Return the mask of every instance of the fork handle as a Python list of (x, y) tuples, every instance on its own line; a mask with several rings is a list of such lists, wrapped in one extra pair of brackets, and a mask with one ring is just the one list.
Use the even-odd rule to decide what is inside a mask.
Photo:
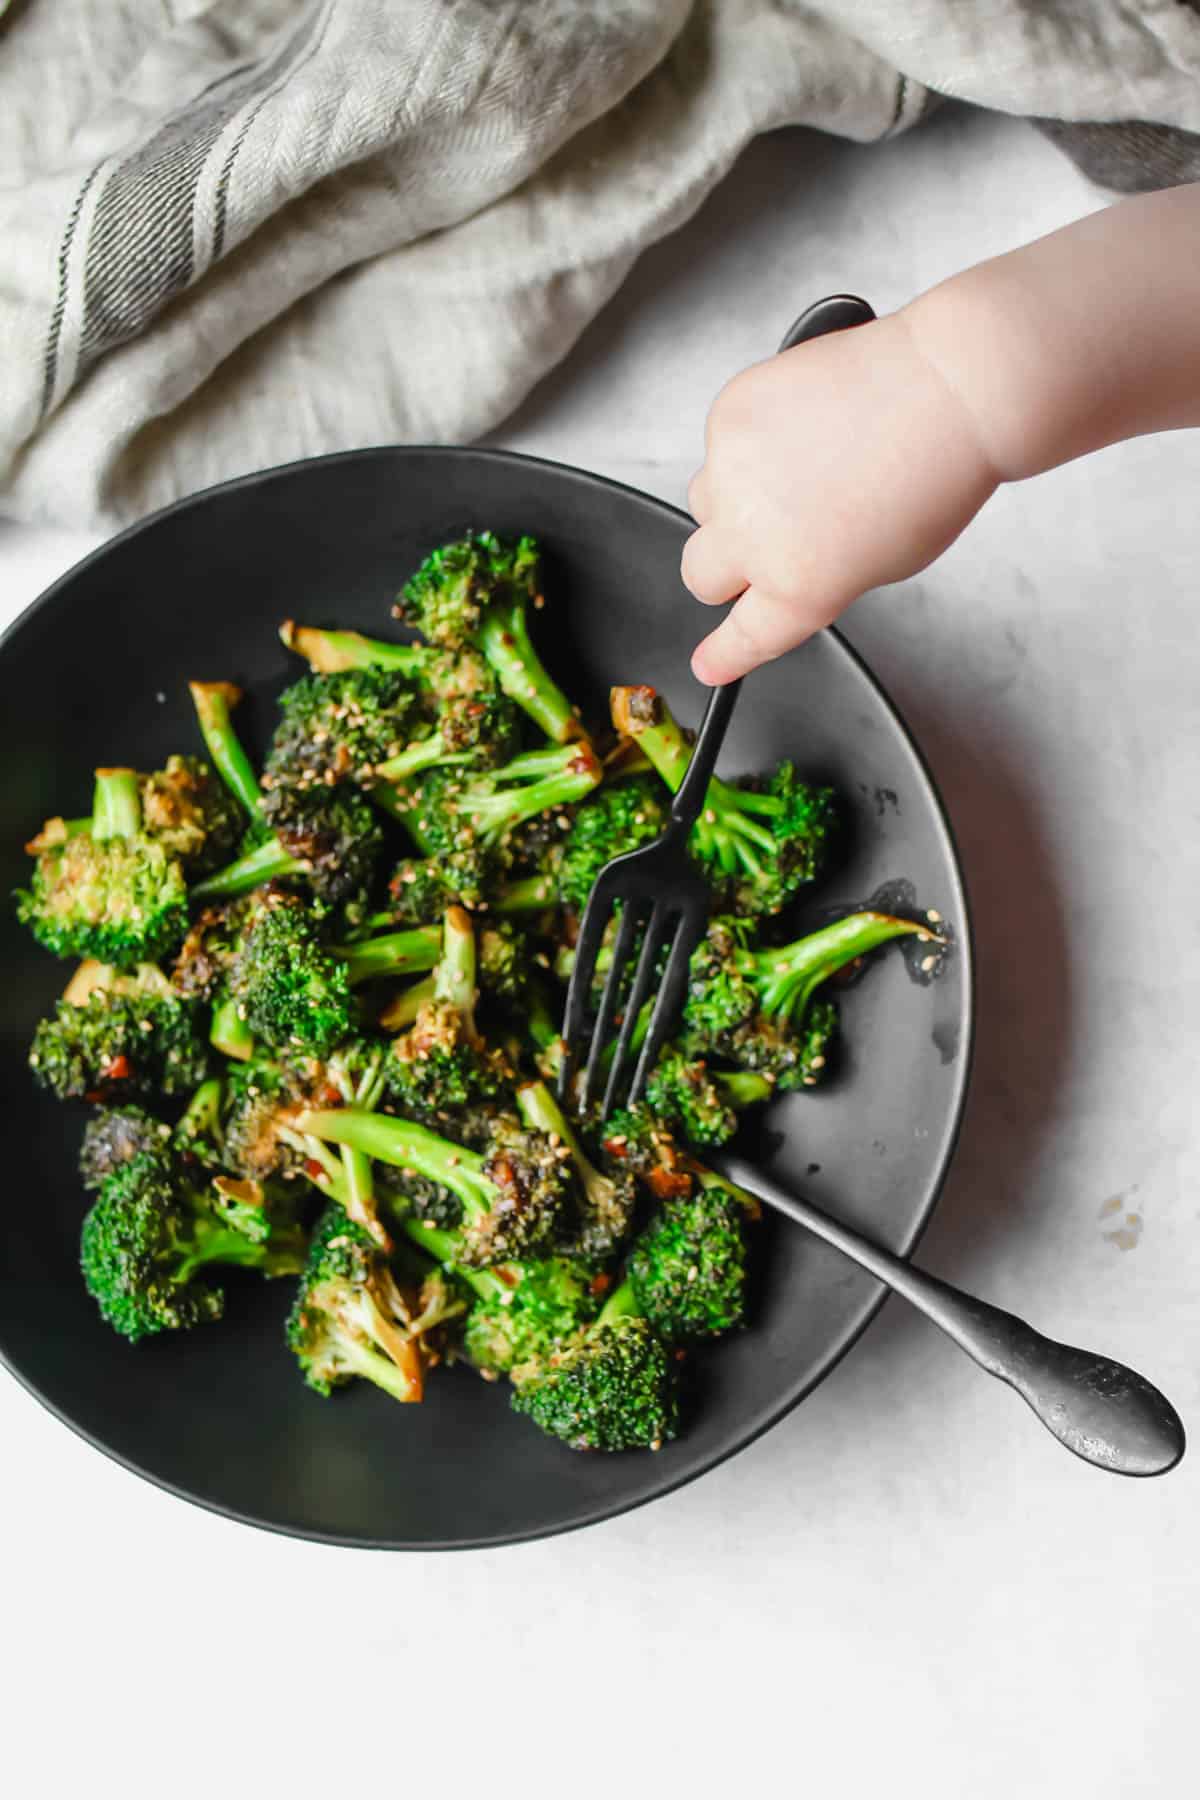
[[(672, 820), (681, 832), (689, 832), (699, 814), (741, 686), (740, 678), (711, 691), (692, 756), (671, 808)], [(840, 294), (827, 297), (811, 306), (796, 319), (781, 341), (780, 352), (831, 333), (851, 328), (875, 319), (876, 315), (868, 303), (855, 296)]]
[(742, 683), (739, 678), (711, 691), (690, 761), (672, 802), (671, 817), (678, 830), (684, 834), (689, 832), (700, 812)]
[(924, 1314), (985, 1371), (1015, 1389), (1054, 1438), (1083, 1460), (1108, 1472), (1143, 1477), (1168, 1472), (1185, 1452), (1185, 1428), (1170, 1401), (1142, 1375), (1113, 1359), (1046, 1338), (1021, 1319), (924, 1272), (828, 1216), (736, 1155), (705, 1153), (710, 1166), (762, 1202), (792, 1219), (865, 1269)]

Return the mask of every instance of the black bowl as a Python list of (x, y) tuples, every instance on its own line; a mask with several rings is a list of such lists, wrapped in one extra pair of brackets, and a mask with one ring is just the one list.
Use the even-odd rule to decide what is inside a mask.
[[(875, 1313), (883, 1290), (823, 1246), (780, 1223), (764, 1227), (763, 1283), (754, 1328), (697, 1359), (687, 1433), (659, 1453), (608, 1457), (570, 1453), (509, 1412), (503, 1392), (462, 1369), (438, 1372), (424, 1406), (403, 1409), (364, 1385), (326, 1401), (305, 1389), (280, 1338), (291, 1284), (232, 1283), (223, 1324), (131, 1348), (102, 1325), (78, 1278), (77, 1238), (85, 1203), (74, 1169), (82, 1116), (36, 1094), (24, 1063), (33, 1026), (63, 986), (64, 969), (34, 947), (6, 905), (0, 927), (7, 1202), (0, 1231), (0, 1348), (11, 1371), (62, 1420), (116, 1460), (183, 1497), (249, 1523), (339, 1544), (422, 1549), (500, 1544), (584, 1525), (658, 1496), (716, 1464), (777, 1420), (831, 1370)], [(702, 620), (677, 579), (688, 518), (650, 497), (570, 468), (508, 454), (448, 449), (380, 449), (316, 460), (236, 481), (176, 505), (120, 536), (59, 581), (7, 632), (0, 656), (0, 705), (9, 743), (0, 809), (0, 872), (6, 890), (25, 878), (21, 845), (45, 814), (86, 812), (95, 764), (152, 765), (180, 747), (199, 748), (184, 679), (230, 677), (250, 691), (245, 722), (261, 747), (276, 690), (299, 671), (275, 635), (284, 616), (387, 633), (390, 602), (400, 581), (432, 545), (472, 525), (535, 533), (545, 547), (548, 606), (538, 620), (545, 657), (579, 701), (602, 716), (609, 684), (641, 680), (661, 687), (686, 723), (697, 721), (704, 696), (686, 668)], [(941, 979), (922, 991), (899, 954), (888, 955), (843, 1000), (845, 1051), (839, 1075), (825, 1090), (776, 1102), (757, 1140), (777, 1173), (895, 1250), (910, 1250), (933, 1207), (951, 1155), (966, 1090), (972, 1026), (969, 934), (961, 875), (944, 812), (917, 750), (875, 681), (839, 637), (829, 632), (747, 680), (721, 768), (758, 769), (785, 755), (840, 788), (852, 815), (846, 859), (818, 905), (860, 900), (899, 877), (956, 926), (956, 949)]]

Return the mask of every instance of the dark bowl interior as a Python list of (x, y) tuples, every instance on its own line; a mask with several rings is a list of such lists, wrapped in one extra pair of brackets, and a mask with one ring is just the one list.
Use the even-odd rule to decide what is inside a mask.
[[(223, 1324), (132, 1349), (102, 1326), (77, 1276), (77, 1237), (85, 1203), (73, 1167), (83, 1114), (37, 1095), (24, 1065), (32, 1026), (63, 986), (64, 969), (31, 945), (6, 905), (0, 918), (0, 979), (8, 996), (0, 1041), (10, 1197), (0, 1228), (0, 1348), (11, 1370), (64, 1421), (110, 1455), (184, 1497), (262, 1526), (347, 1544), (431, 1548), (515, 1541), (594, 1521), (665, 1492), (743, 1446), (803, 1396), (851, 1344), (882, 1298), (879, 1286), (796, 1228), (765, 1225), (756, 1326), (697, 1359), (687, 1434), (657, 1455), (582, 1456), (558, 1447), (508, 1411), (503, 1394), (463, 1369), (437, 1373), (424, 1406), (403, 1409), (364, 1386), (325, 1402), (304, 1388), (280, 1339), (289, 1285), (232, 1284)], [(261, 746), (273, 694), (299, 671), (275, 636), (284, 616), (385, 634), (398, 583), (433, 544), (473, 525), (536, 533), (545, 547), (548, 605), (537, 620), (546, 659), (585, 707), (602, 712), (611, 682), (654, 682), (689, 723), (697, 722), (705, 695), (686, 670), (702, 622), (677, 577), (687, 518), (651, 498), (566, 467), (498, 453), (384, 448), (300, 464), (209, 491), (135, 527), (67, 575), (11, 628), (0, 655), (0, 709), (10, 744), (0, 805), (0, 876), (9, 890), (26, 875), (21, 845), (45, 814), (87, 811), (93, 765), (129, 762), (145, 767), (198, 742), (184, 679), (233, 677), (248, 690), (245, 725)], [(910, 1249), (934, 1204), (952, 1149), (965, 1092), (971, 1037), (969, 937), (960, 872), (940, 804), (916, 749), (874, 680), (834, 633), (750, 677), (729, 734), (722, 772), (758, 769), (785, 755), (842, 790), (852, 817), (845, 862), (812, 909), (858, 900), (900, 877), (956, 925), (957, 948), (940, 980), (923, 991), (899, 954), (888, 955), (843, 1000), (845, 1050), (837, 1078), (819, 1093), (779, 1100), (752, 1142), (813, 1198), (897, 1250)]]

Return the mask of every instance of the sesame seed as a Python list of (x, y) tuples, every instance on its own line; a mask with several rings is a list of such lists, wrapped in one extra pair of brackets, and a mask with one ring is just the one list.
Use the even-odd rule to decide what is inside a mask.
[(937, 909), (929, 908), (925, 915), (928, 920), (935, 923), (941, 921), (942, 916)]
[(813, 1069), (819, 1069), (824, 1067), (826, 1063), (826, 1059), (824, 1055), (819, 1055), (811, 1059), (810, 1067)]
[(715, 811), (711, 808), (706, 808), (703, 815), (705, 822), (711, 825), (716, 823), (716, 816)]
[(930, 955), (922, 960), (920, 966), (921, 971), (927, 973), (932, 971), (936, 965), (936, 956)]
[(693, 1265), (689, 1267), (687, 1274), (687, 1281), (689, 1284), (693, 1283), (698, 1279), (699, 1271), (697, 1265)]

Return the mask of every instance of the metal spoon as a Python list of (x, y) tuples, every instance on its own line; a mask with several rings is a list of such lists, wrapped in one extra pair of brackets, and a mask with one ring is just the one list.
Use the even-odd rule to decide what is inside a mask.
[(706, 1161), (736, 1185), (821, 1238), (914, 1305), (986, 1371), (1016, 1389), (1057, 1441), (1088, 1463), (1117, 1474), (1146, 1477), (1166, 1473), (1183, 1458), (1186, 1442), (1183, 1424), (1171, 1403), (1148, 1380), (1117, 1361), (1045, 1338), (1019, 1318), (960, 1291), (881, 1248), (784, 1189), (738, 1155), (706, 1153)]

